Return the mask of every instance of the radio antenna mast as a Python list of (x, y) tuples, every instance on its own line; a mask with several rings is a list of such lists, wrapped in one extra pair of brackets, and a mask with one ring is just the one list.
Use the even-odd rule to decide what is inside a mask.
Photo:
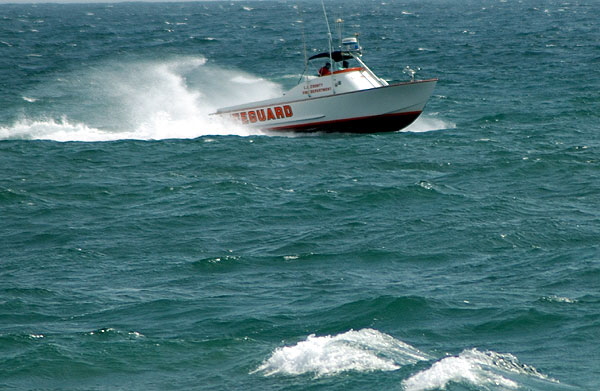
[(330, 61), (333, 62), (332, 57), (332, 50), (333, 52), (332, 45), (332, 36), (330, 27), (327, 15), (326, 9), (324, 4), (324, 0), (321, 0), (323, 10), (328, 32), (328, 41), (329, 47)]
[(298, 21), (301, 26), (302, 40), (303, 41), (304, 63), (307, 64), (308, 60), (307, 48), (305, 30), (304, 21), (301, 9), (298, 5), (294, 5), (294, 9), (295, 7), (298, 13), (299, 19)]

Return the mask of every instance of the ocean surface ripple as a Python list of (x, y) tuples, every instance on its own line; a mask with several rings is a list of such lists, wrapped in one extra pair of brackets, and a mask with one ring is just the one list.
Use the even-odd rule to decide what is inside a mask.
[(596, 390), (600, 387), (600, 182), (600, 43), (600, 3), (590, 0), (457, 1), (441, 0), (386, 2), (326, 1), (330, 20), (345, 19), (344, 35), (359, 32), (366, 63), (387, 80), (405, 80), (404, 67), (420, 68), (418, 78), (438, 77), (439, 83), (422, 117), (403, 132), (370, 135), (265, 133), (215, 119), (210, 113), (222, 106), (275, 96), (295, 85), (303, 69), (303, 34), (309, 54), (326, 48), (326, 31), (320, 2), (253, 1), (168, 3), (0, 4), (0, 390), (401, 390), (405, 391)]

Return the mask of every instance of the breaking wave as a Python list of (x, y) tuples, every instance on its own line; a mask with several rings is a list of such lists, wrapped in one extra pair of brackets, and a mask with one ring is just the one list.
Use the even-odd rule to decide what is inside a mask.
[(542, 380), (547, 384), (557, 382), (540, 373), (533, 367), (520, 363), (515, 356), (508, 354), (502, 354), (490, 351), (481, 352), (476, 349), (464, 350), (457, 356), (446, 357), (436, 362), (429, 368), (419, 372), (402, 382), (405, 391), (445, 390), (450, 383), (461, 383), (483, 388), (487, 390), (516, 390), (520, 388), (520, 383), (517, 379), (527, 379)]
[(336, 335), (319, 336), (310, 335), (304, 340), (292, 345), (277, 348), (252, 374), (259, 373), (265, 376), (281, 375), (290, 376), (311, 375), (318, 378), (338, 375), (345, 372), (362, 372), (395, 371), (403, 368), (412, 372), (416, 368), (426, 368), (414, 373), (401, 381), (401, 389), (405, 391), (427, 391), (453, 389), (452, 384), (490, 391), (503, 390), (517, 390), (526, 387), (537, 390), (564, 390), (570, 388), (539, 372), (536, 368), (522, 363), (512, 354), (489, 351), (480, 351), (474, 348), (466, 350), (455, 356), (449, 356), (438, 359), (412, 346), (376, 330), (367, 328), (356, 331), (352, 330)]
[(333, 336), (319, 336), (311, 335), (305, 340), (294, 345), (277, 348), (267, 360), (252, 373), (262, 372), (265, 376), (277, 375), (292, 375), (313, 374), (318, 377), (335, 375), (347, 371), (369, 372), (374, 371), (391, 371), (399, 369), (403, 365), (413, 364), (419, 361), (428, 360), (429, 356), (413, 347), (388, 335), (372, 329), (362, 329), (357, 331), (351, 330), (347, 332)]

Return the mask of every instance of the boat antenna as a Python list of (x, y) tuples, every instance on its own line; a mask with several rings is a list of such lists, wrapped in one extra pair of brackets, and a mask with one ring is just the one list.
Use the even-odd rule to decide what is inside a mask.
[(328, 39), (329, 49), (330, 59), (331, 63), (333, 63), (332, 56), (332, 36), (330, 27), (327, 15), (326, 9), (324, 4), (324, 0), (321, 0), (323, 10), (328, 32)]
[(299, 6), (295, 4), (294, 9), (295, 7), (298, 13), (299, 19), (298, 21), (301, 26), (301, 30), (303, 45), (304, 63), (307, 64), (308, 62), (308, 58), (306, 40), (305, 29), (303, 16)]
[(298, 81), (298, 85), (300, 83), (305, 76), (307, 72), (308, 68), (308, 57), (305, 32), (304, 20), (302, 16), (302, 13), (299, 6), (295, 4), (294, 8), (297, 10), (299, 18), (299, 22), (301, 26), (302, 39), (303, 43), (304, 65), (304, 69), (303, 73)]

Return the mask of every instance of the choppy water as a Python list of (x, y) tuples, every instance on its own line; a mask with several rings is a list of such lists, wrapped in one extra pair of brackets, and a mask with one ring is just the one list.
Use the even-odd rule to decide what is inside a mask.
[(404, 66), (421, 67), (418, 77), (441, 79), (422, 118), (405, 132), (368, 135), (273, 135), (217, 122), (207, 115), (220, 106), (277, 95), (295, 84), (302, 71), (302, 33), (306, 35), (309, 51), (327, 48), (320, 2), (218, 2), (151, 4), (41, 5), (0, 5), (0, 389), (49, 390), (597, 390), (600, 386), (600, 182), (599, 178), (600, 4), (591, 0), (427, 1), (327, 2), (330, 19), (344, 18), (347, 33), (359, 32), (367, 64), (388, 80), (403, 79)]

